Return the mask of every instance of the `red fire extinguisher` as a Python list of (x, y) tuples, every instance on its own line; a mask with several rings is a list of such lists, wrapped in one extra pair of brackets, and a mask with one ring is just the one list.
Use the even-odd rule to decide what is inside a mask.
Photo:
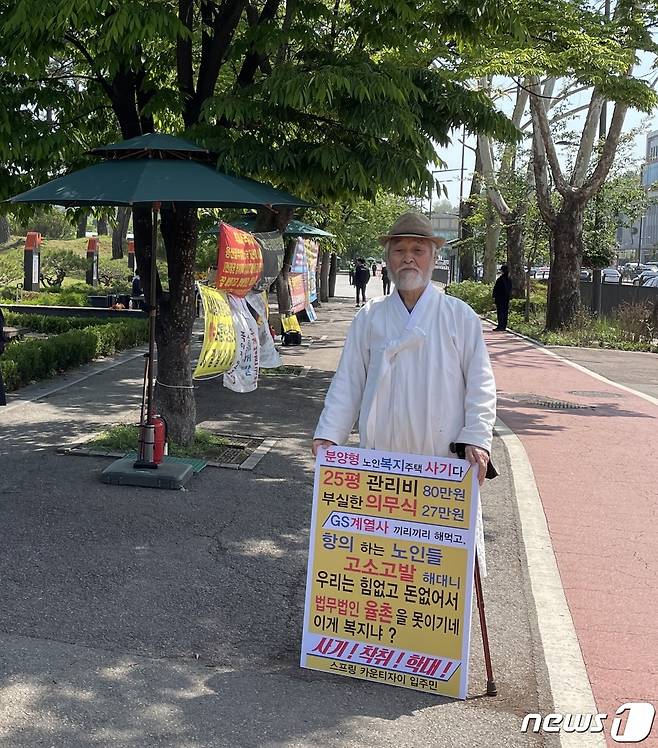
[(156, 415), (151, 418), (149, 425), (153, 426), (154, 431), (153, 434), (153, 462), (157, 464), (162, 463), (164, 455), (166, 454), (167, 430), (167, 425), (165, 420), (162, 416)]

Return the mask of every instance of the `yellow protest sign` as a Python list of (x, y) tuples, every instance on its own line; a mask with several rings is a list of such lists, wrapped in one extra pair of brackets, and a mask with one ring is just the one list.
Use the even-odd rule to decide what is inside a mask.
[(474, 563), (479, 490), (467, 461), (334, 446), (317, 454), (301, 662), (303, 667), (460, 698), (467, 696)]
[(281, 316), (281, 324), (283, 332), (290, 332), (292, 331), (301, 333), (301, 327), (297, 317), (293, 314), (291, 315), (287, 315)]
[(236, 340), (230, 307), (225, 293), (205, 285), (198, 284), (198, 288), (203, 302), (205, 320), (204, 337), (202, 348), (193, 376), (196, 379), (215, 376), (228, 370), (233, 363), (236, 353)]

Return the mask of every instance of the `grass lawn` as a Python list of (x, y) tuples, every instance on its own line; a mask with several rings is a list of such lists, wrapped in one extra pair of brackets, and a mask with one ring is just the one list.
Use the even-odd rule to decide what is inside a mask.
[[(178, 457), (202, 457), (211, 460), (218, 457), (223, 450), (231, 444), (230, 440), (202, 430), (197, 430), (194, 442), (191, 446), (185, 447), (169, 441), (169, 454)], [(138, 447), (138, 435), (139, 427), (134, 425), (117, 425), (101, 433), (98, 437), (84, 444), (85, 448), (102, 448), (118, 452), (136, 451)]]

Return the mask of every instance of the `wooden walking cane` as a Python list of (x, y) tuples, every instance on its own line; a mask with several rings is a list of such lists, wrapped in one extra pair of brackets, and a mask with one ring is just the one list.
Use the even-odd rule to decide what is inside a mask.
[(485, 613), (484, 600), (480, 573), (478, 556), (476, 550), (474, 569), (474, 576), (477, 604), (481, 629), (483, 643), (485, 663), (487, 678), (487, 695), (492, 696), (497, 696), (497, 689), (493, 673), (489, 644), (487, 627)]

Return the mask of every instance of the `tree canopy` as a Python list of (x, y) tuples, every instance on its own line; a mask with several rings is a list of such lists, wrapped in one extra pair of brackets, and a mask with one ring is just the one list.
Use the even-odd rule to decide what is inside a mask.
[(465, 86), (456, 70), (460, 45), (479, 43), (502, 29), (510, 35), (522, 27), (513, 4), (376, 2), (358, 4), (311, 0), (267, 0), (263, 2), (190, 0), (151, 2), (147, 0), (50, 0), (45, 9), (41, 0), (0, 1), (0, 56), (6, 64), (1, 78), (7, 99), (0, 119), (3, 196), (51, 175), (80, 165), (84, 150), (104, 142), (150, 131), (187, 132), (216, 152), (221, 169), (268, 179), (323, 202), (356, 194), (373, 199), (380, 188), (399, 193), (427, 193), (431, 176), (426, 166), (436, 160), (435, 144), (447, 143), (450, 127), (461, 126), (505, 138), (514, 137), (514, 127), (494, 109), (484, 95)]

